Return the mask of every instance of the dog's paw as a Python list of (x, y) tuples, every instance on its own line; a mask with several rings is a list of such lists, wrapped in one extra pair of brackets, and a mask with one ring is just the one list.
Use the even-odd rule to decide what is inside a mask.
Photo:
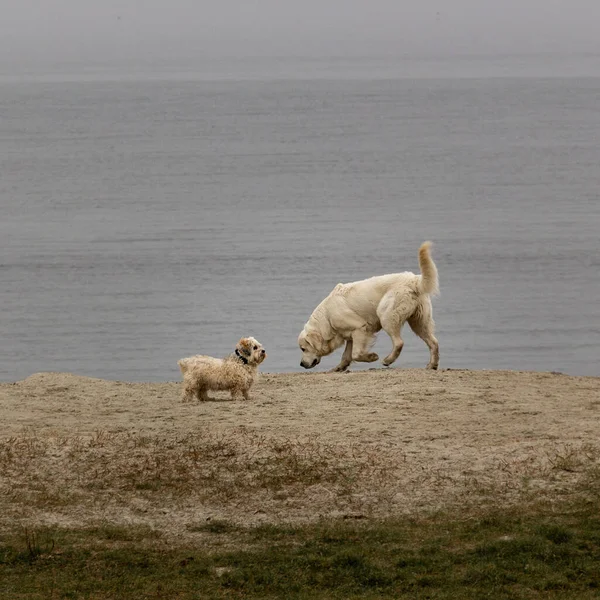
[(376, 353), (368, 353), (365, 358), (365, 362), (375, 362), (379, 359), (379, 355)]
[(345, 365), (339, 365), (327, 371), (327, 373), (332, 373), (345, 372), (348, 370), (349, 366), (349, 365), (343, 366)]

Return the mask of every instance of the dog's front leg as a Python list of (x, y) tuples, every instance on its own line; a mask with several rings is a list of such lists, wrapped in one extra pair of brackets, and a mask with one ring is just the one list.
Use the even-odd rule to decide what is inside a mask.
[(353, 344), (352, 339), (348, 339), (340, 362), (335, 368), (334, 368), (329, 371), (330, 373), (337, 372), (342, 372), (347, 370), (350, 365), (352, 361), (352, 352)]
[(244, 388), (240, 388), (236, 387), (237, 388), (232, 388), (230, 392), (231, 394), (231, 399), (235, 401), (240, 400), (249, 400), (249, 390)]

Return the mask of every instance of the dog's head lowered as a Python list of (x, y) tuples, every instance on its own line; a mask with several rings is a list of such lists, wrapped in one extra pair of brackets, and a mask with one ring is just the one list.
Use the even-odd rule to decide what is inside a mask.
[(318, 331), (304, 327), (298, 338), (298, 343), (302, 353), (302, 357), (300, 365), (306, 369), (310, 369), (316, 366), (320, 363), (322, 357), (330, 354), (333, 350)]
[(263, 362), (267, 356), (266, 352), (261, 344), (253, 337), (246, 337), (240, 339), (236, 346), (236, 353), (242, 358), (246, 360), (248, 365), (256, 366)]

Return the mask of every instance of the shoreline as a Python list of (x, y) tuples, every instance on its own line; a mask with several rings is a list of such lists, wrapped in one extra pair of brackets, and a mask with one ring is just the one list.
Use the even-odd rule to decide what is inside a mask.
[[(42, 375), (47, 376), (68, 376), (99, 381), (146, 385), (156, 385), (181, 383), (181, 379), (177, 377), (158, 381), (141, 379), (127, 379), (90, 375), (82, 373), (65, 371), (38, 371), (20, 379), (0, 380), (0, 386), (19, 384), (30, 378)], [(258, 379), (264, 376), (275, 377), (320, 376), (324, 375), (333, 376), (353, 374), (392, 373), (428, 371), (420, 367), (375, 367), (354, 370), (351, 368), (343, 373), (331, 373), (327, 370), (316, 371), (312, 370), (300, 371), (267, 371), (259, 370)], [(600, 375), (578, 374), (571, 374), (566, 372), (553, 370), (506, 369), (455, 367), (446, 367), (428, 372), (436, 373), (455, 372), (478, 373), (532, 374), (560, 376), (575, 378), (583, 378), (600, 379)]]

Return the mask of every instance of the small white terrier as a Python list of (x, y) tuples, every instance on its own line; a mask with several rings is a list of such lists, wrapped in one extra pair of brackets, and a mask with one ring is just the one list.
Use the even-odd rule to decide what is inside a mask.
[(263, 347), (253, 336), (239, 339), (235, 352), (223, 359), (214, 358), (209, 356), (197, 355), (179, 360), (178, 364), (183, 376), (183, 390), (182, 397), (184, 401), (191, 401), (195, 397), (202, 401), (209, 400), (207, 391), (215, 391), (230, 390), (233, 401), (241, 396), (249, 401), (249, 391), (255, 381), (259, 365), (264, 361), (267, 356)]

